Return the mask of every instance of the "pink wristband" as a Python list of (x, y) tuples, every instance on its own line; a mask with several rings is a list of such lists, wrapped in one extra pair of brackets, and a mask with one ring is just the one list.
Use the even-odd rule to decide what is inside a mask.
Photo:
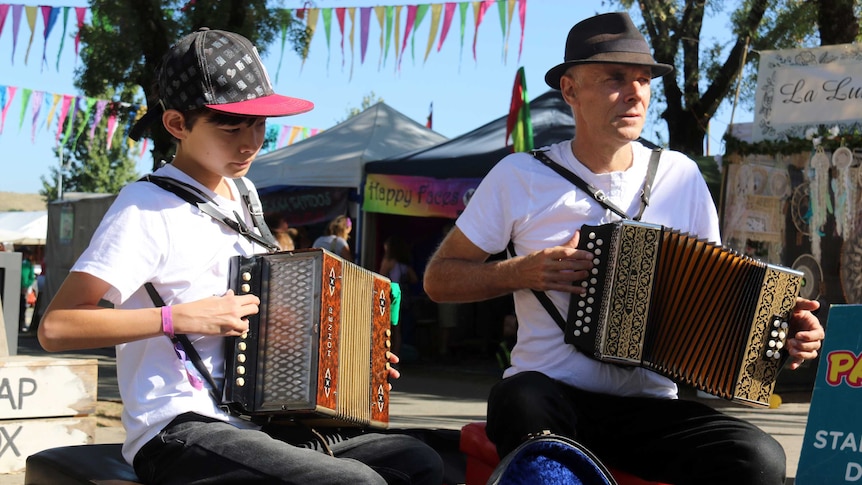
[(165, 335), (172, 339), (175, 337), (173, 325), (172, 314), (171, 307), (166, 305), (161, 307), (161, 314), (162, 330)]

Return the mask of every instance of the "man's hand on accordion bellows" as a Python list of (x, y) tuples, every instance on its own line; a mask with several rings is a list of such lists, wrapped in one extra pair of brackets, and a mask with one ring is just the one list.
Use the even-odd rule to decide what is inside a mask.
[(790, 356), (790, 369), (797, 369), (806, 360), (810, 360), (817, 357), (825, 332), (819, 320), (812, 312), (820, 307), (819, 302), (801, 298), (797, 298), (796, 305), (791, 316), (790, 327), (790, 333), (792, 337), (787, 340), (787, 351)]
[(524, 287), (540, 291), (554, 290), (575, 293), (582, 293), (586, 291), (579, 285), (574, 285), (589, 276), (589, 272), (593, 267), (593, 254), (587, 251), (576, 249), (581, 231), (576, 231), (574, 235), (567, 243), (532, 253), (522, 258), (518, 269), (524, 280)]
[(175, 333), (193, 333), (207, 335), (238, 336), (249, 330), (248, 315), (258, 314), (260, 299), (253, 294), (235, 295), (233, 290), (228, 290), (223, 296), (214, 296), (193, 302), (177, 305), (173, 307)]

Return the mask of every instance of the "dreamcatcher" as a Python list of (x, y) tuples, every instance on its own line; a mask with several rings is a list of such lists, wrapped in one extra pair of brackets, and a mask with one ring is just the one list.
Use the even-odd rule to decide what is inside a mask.
[(853, 162), (853, 154), (850, 149), (842, 145), (833, 152), (832, 159), (832, 164), (836, 169), (836, 178), (833, 183), (833, 191), (835, 195), (835, 211), (836, 231), (841, 237), (846, 239), (854, 233), (854, 229), (856, 214), (856, 185), (851, 174), (851, 166)]
[(826, 223), (827, 215), (829, 211), (829, 171), (831, 163), (822, 146), (818, 146), (814, 155), (809, 162), (810, 166), (813, 171), (813, 179), (810, 185), (810, 200), (811, 216), (809, 224), (812, 254), (818, 262), (821, 260), (821, 254), (820, 241), (823, 227)]

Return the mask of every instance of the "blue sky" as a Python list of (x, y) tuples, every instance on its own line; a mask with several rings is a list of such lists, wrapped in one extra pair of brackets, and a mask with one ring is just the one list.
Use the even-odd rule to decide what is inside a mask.
[[(264, 54), (264, 60), (277, 92), (307, 99), (315, 102), (315, 109), (309, 113), (272, 120), (277, 124), (326, 129), (345, 119), (349, 110), (360, 107), (363, 97), (372, 94), (423, 125), (433, 102), (433, 129), (447, 137), (456, 137), (507, 113), (515, 74), (519, 67), (524, 66), (530, 100), (548, 90), (543, 79), (546, 70), (562, 61), (566, 34), (576, 22), (595, 13), (612, 10), (605, 0), (579, 0), (562, 9), (563, 2), (547, 0), (528, 0), (522, 56), (518, 61), (518, 45), (521, 29), (516, 16), (511, 25), (507, 56), (503, 56), (504, 39), (496, 7), (489, 9), (478, 30), (475, 62), (472, 51), (474, 36), (471, 8), (462, 50), (459, 37), (458, 13), (440, 52), (436, 50), (436, 41), (427, 61), (423, 62), (431, 21), (429, 12), (406, 49), (398, 71), (390, 49), (384, 66), (378, 68), (381, 53), (378, 42), (379, 31), (376, 18), (372, 17), (368, 47), (364, 63), (360, 63), (360, 35), (356, 27), (352, 56), (348, 36), (350, 20), (345, 27), (344, 59), (341, 52), (341, 36), (334, 17), (329, 49), (320, 20), (305, 64), (290, 50), (282, 56), (278, 45), (271, 45)], [(35, 139), (31, 139), (31, 113), (28, 108), (23, 125), (18, 129), (21, 107), (20, 88), (51, 93), (81, 95), (75, 90), (72, 80), (80, 61), (74, 54), (74, 42), (69, 36), (60, 52), (60, 28), (58, 23), (45, 45), (40, 15), (26, 66), (24, 62), (30, 35), (26, 20), (22, 19), (15, 53), (13, 58), (12, 14), (10, 10), (0, 40), (0, 62), (14, 64), (0, 71), (0, 85), (17, 86), (19, 90), (10, 106), (0, 140), (0, 192), (37, 193), (42, 187), (40, 177), (49, 175), (50, 167), (60, 164), (51, 150), (55, 145), (56, 113), (50, 131), (45, 125), (49, 104), (43, 106)], [(721, 139), (731, 115), (731, 103), (726, 101), (712, 123), (709, 147), (712, 154), (721, 153)], [(397, 1), (319, 0), (318, 7), (354, 7), (384, 5), (414, 5), (421, 2)], [(138, 169), (142, 174), (150, 170), (152, 161), (148, 151), (139, 158)], [(87, 6), (86, 0), (66, 0), (62, 3), (44, 2), (40, 4), (56, 6)], [(737, 108), (734, 122), (751, 121), (751, 113)], [(664, 129), (664, 123), (659, 121), (647, 126), (645, 134)], [(286, 8), (302, 8), (303, 1), (285, 1)], [(71, 18), (66, 35), (71, 36), (75, 29)], [(47, 53), (47, 64), (41, 65), (43, 48)], [(59, 70), (55, 67), (58, 51), (60, 55)], [(405, 15), (402, 11), (402, 32)]]

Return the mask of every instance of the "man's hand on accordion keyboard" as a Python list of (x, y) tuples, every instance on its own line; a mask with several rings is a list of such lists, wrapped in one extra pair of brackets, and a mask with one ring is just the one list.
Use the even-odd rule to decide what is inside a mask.
[(237, 336), (241, 335), (248, 330), (249, 323), (247, 317), (258, 313), (260, 300), (257, 296), (251, 294), (243, 295), (235, 295), (233, 290), (228, 290), (223, 296), (214, 296), (193, 302), (173, 306), (173, 312), (174, 328), (176, 333), (192, 333), (208, 335)]
[(790, 333), (792, 337), (787, 340), (787, 351), (790, 356), (790, 369), (798, 369), (804, 361), (816, 358), (825, 334), (824, 330), (819, 320), (812, 312), (817, 310), (820, 306), (819, 302), (801, 298), (797, 298), (797, 302), (791, 317), (790, 326)]
[(573, 284), (583, 280), (589, 276), (589, 272), (593, 267), (593, 254), (587, 251), (576, 249), (581, 231), (576, 231), (573, 237), (563, 245), (549, 248), (529, 254), (521, 258), (518, 271), (524, 278), (524, 287), (540, 291), (555, 290), (576, 293), (581, 293), (585, 290), (579, 285)]

